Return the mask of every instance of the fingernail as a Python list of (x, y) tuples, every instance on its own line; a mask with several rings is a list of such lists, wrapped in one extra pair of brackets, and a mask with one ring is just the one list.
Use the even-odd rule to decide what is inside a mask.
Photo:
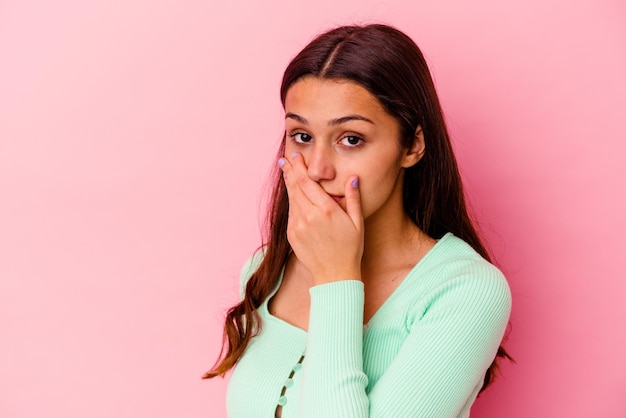
[(280, 167), (282, 168), (285, 164), (285, 160), (282, 158), (281, 157), (278, 161), (279, 168)]
[(359, 183), (359, 181), (358, 177), (354, 179), (351, 184), (353, 188), (357, 188)]
[(294, 151), (291, 156), (293, 157), (291, 158), (295, 158), (298, 154), (298, 153)]

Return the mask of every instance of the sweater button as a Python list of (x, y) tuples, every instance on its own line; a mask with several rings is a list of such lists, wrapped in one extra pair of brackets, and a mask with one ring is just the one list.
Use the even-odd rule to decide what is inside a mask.
[(293, 386), (293, 379), (289, 378), (290, 379), (287, 379), (284, 386), (287, 388), (289, 388)]
[(287, 398), (285, 396), (281, 396), (278, 400), (278, 405), (283, 406), (287, 403)]
[(302, 364), (301, 363), (297, 363), (293, 368), (294, 371), (297, 371), (301, 369), (302, 368)]

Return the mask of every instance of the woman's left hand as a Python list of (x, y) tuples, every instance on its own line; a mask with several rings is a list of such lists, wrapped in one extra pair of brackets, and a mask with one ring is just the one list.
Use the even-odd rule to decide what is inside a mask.
[(279, 165), (282, 169), (289, 199), (289, 214), (287, 232), (288, 240), (296, 256), (310, 272), (316, 285), (347, 279), (361, 280), (360, 270), (364, 237), (364, 223), (357, 176), (350, 176), (344, 186), (346, 211), (316, 182), (309, 177), (302, 154), (296, 153), (290, 163), (286, 158), (279, 159)]

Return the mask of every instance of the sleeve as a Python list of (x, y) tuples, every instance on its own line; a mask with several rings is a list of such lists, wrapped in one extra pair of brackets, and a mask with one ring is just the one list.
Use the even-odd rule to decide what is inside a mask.
[(364, 286), (361, 281), (345, 280), (312, 287), (310, 291), (310, 315), (305, 356), (303, 367), (303, 382), (300, 417), (335, 418), (368, 417), (368, 398), (365, 393), (368, 381), (363, 369), (363, 324)]
[(415, 305), (405, 324), (408, 335), (400, 350), (385, 372), (370, 391), (366, 394), (367, 378), (363, 372), (362, 357), (362, 335), (363, 288), (360, 282), (341, 282), (317, 286), (311, 289), (311, 315), (305, 363), (303, 369), (302, 416), (307, 418), (424, 417), (456, 417), (469, 401), (473, 401), (478, 385), (482, 384), (485, 372), (494, 358), (504, 333), (511, 308), (511, 296), (507, 282), (497, 269), (491, 267), (477, 276), (473, 273), (456, 275), (429, 292), (426, 303), (421, 299)]

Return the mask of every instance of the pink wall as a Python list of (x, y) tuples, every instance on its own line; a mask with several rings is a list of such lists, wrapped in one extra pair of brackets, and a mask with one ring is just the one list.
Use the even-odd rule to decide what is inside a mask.
[(316, 33), (339, 23), (385, 21), (407, 31), (423, 49), (435, 75), (475, 212), (511, 285), (514, 301), (509, 349), (518, 365), (505, 365), (502, 379), (474, 405), (475, 417), (626, 417), (626, 357), (624, 260), (626, 148), (622, 126), (626, 116), (626, 7), (621, 0), (542, 1), (504, 2), (496, 0), (436, 1), (321, 0), (305, 4), (277, 0), (215, 3), (210, 1), (11, 0), (0, 2), (0, 416), (8, 418), (224, 417), (225, 380), (200, 381), (219, 350), (222, 311), (235, 301), (239, 266), (258, 243), (258, 215), (262, 188), (282, 127), (277, 85), (286, 62)]

